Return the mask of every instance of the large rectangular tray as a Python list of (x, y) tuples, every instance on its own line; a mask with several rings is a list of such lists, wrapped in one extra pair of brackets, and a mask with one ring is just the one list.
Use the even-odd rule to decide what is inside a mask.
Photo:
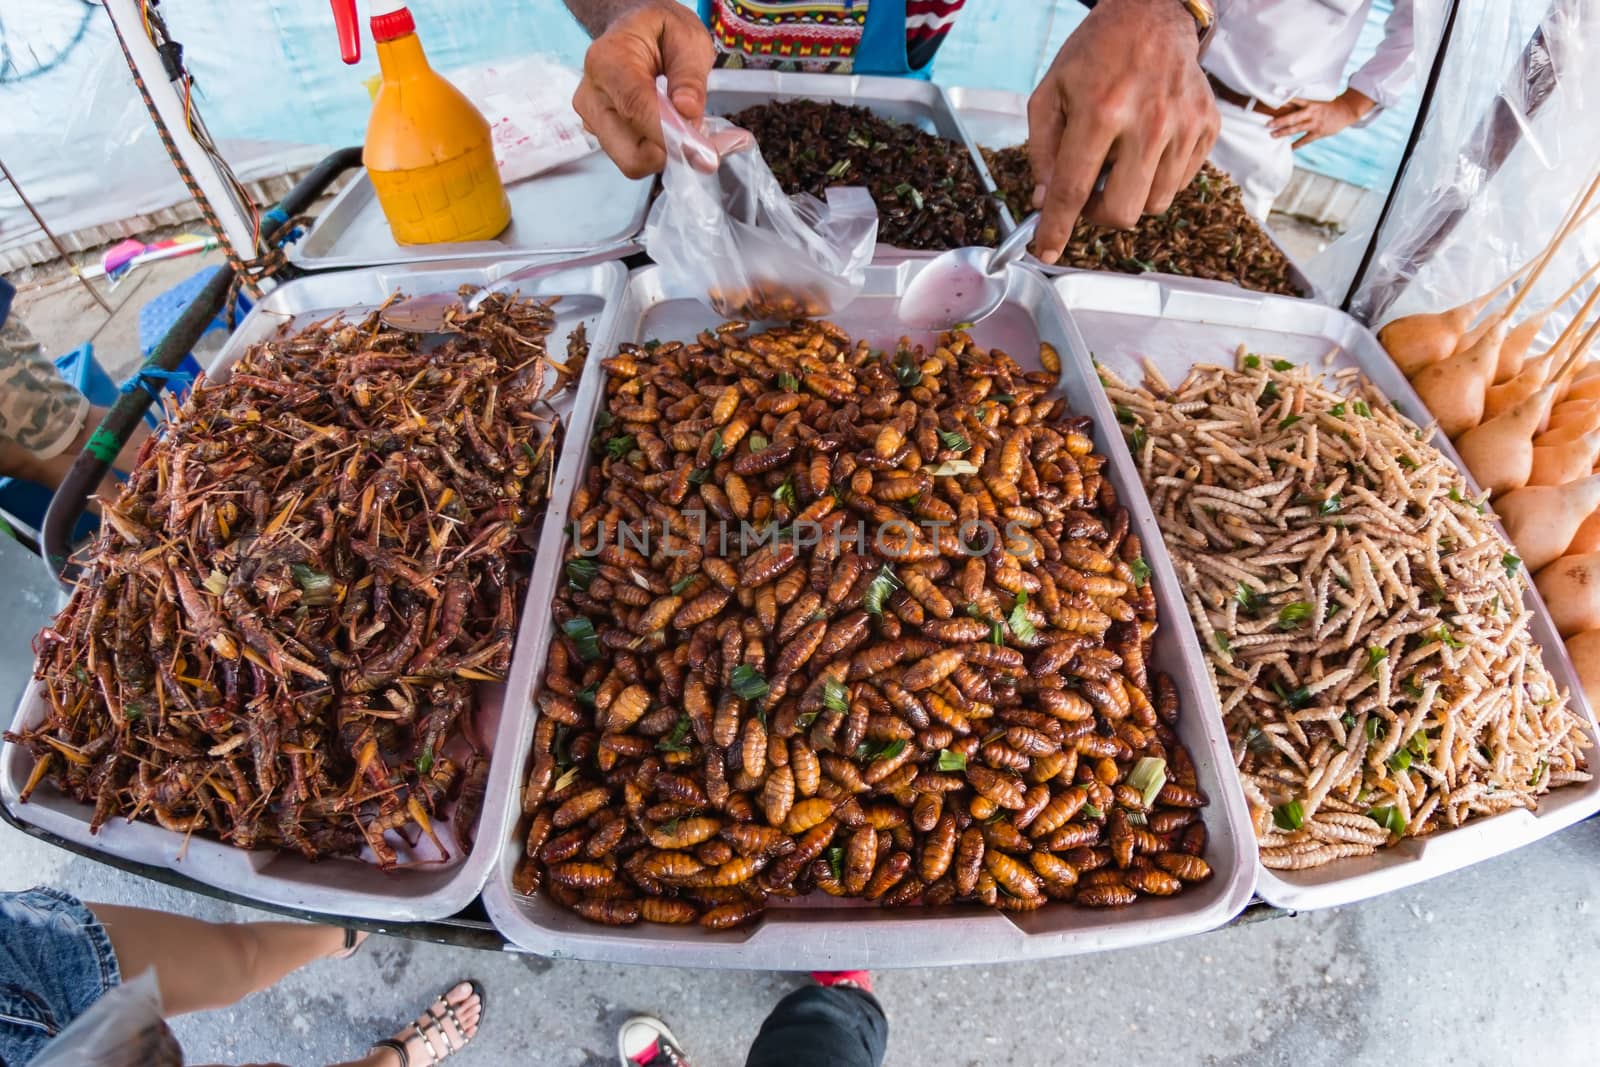
[(653, 179), (628, 179), (603, 153), (596, 151), (562, 166), (506, 186), (513, 216), (507, 229), (493, 240), (404, 246), (395, 241), (365, 169), (338, 194), (304, 238), (289, 247), (289, 261), (308, 270), (345, 269), (399, 263), (458, 261), (557, 260), (596, 250), (627, 245), (639, 234), (646, 216)]
[[(953, 87), (946, 90), (946, 96), (968, 136), (969, 143), (992, 149), (1006, 148), (1024, 143), (1028, 138), (1027, 109), (1028, 97), (1024, 94), (1001, 90)], [(1315, 286), (1297, 260), (1273, 240), (1271, 230), (1263, 226), (1263, 231), (1289, 262), (1289, 280), (1306, 297), (1316, 297)], [(1003, 229), (1007, 234), (1013, 231), (1017, 221), (1003, 201), (996, 195)], [(1030, 257), (1029, 261), (1049, 274), (1068, 274), (1080, 268), (1045, 267)], [(985, 166), (984, 175), (992, 191), (998, 188)]]
[[(748, 107), (776, 100), (801, 99), (865, 107), (885, 119), (912, 125), (963, 145), (972, 160), (986, 189), (995, 188), (982, 158), (939, 85), (914, 79), (860, 75), (846, 76), (760, 70), (715, 69), (708, 82), (707, 113), (726, 116)], [(907, 258), (927, 258), (939, 253), (925, 250), (904, 250), (880, 243), (879, 252)], [(1003, 233), (1011, 231), (1003, 205), (997, 201)]]
[[(505, 796), (516, 793), (513, 754), (526, 750), (526, 695), (538, 669), (531, 656), (547, 612), (548, 587), (536, 586), (530, 600), (540, 609), (522, 616), (507, 682), (481, 686), (478, 725), (493, 754), (474, 850), (463, 857), (448, 819), (436, 825), (455, 856), (449, 864), (429, 864), (387, 873), (360, 859), (340, 858), (311, 863), (288, 851), (245, 851), (202, 836), (188, 838), (147, 823), (112, 819), (94, 835), (88, 829), (91, 808), (71, 802), (44, 784), (25, 805), (18, 798), (34, 760), (22, 746), (6, 745), (0, 753), (0, 802), (17, 819), (113, 856), (171, 869), (212, 887), (279, 906), (327, 914), (386, 921), (442, 919), (468, 905), (480, 890), (507, 832)], [(248, 346), (267, 338), (284, 326), (296, 327), (347, 310), (357, 317), (399, 289), (407, 294), (454, 293), (462, 284), (487, 285), (520, 264), (491, 266), (457, 265), (383, 267), (313, 276), (283, 285), (254, 307), (219, 354), (210, 375), (223, 379)], [(606, 333), (627, 276), (625, 267), (615, 262), (564, 271), (525, 284), (522, 291), (531, 296), (562, 296), (548, 344), (551, 353), (563, 357), (568, 334), (582, 322), (592, 339)], [(37, 721), (45, 705), (36, 684), (28, 684), (14, 719), (18, 727)], [(553, 399), (563, 416), (571, 405), (571, 389)]]
[[(1109, 473), (1143, 538), (1161, 615), (1152, 663), (1174, 677), (1184, 707), (1179, 733), (1195, 760), (1199, 783), (1211, 800), (1205, 813), (1214, 878), (1169, 899), (1146, 898), (1125, 909), (1102, 911), (1058, 903), (1021, 916), (961, 907), (885, 910), (818, 895), (772, 908), (750, 929), (714, 933), (695, 927), (604, 927), (587, 922), (542, 896), (526, 897), (512, 890), (511, 877), (523, 847), (513, 816), (503, 818), (511, 832), (483, 895), (491, 920), (517, 947), (547, 956), (732, 969), (841, 969), (983, 963), (1068, 955), (1161, 941), (1214, 928), (1237, 914), (1250, 899), (1255, 875), (1244, 799), (1231, 765), (1221, 718), (1169, 559), (1154, 532), (1154, 520), (1109, 406), (1081, 349), (1074, 348), (1062, 307), (1043, 277), (1014, 268), (1007, 303), (973, 331), (979, 343), (1003, 349), (1029, 369), (1038, 369), (1038, 343), (1048, 339), (1063, 355), (1062, 391), (1075, 412), (1094, 416), (1096, 446), (1110, 457)], [(553, 592), (568, 537), (568, 509), (587, 465), (589, 430), (601, 406), (605, 382), (598, 341), (579, 390), (536, 562), (533, 589)], [(614, 334), (602, 339), (606, 350), (625, 340), (689, 339), (718, 320), (695, 301), (666, 299), (659, 267), (634, 271), (619, 307)], [(892, 347), (902, 333), (894, 314), (896, 297), (924, 262), (897, 257), (869, 266), (863, 295), (830, 319), (877, 347)], [(514, 774), (521, 781), (533, 730), (533, 715), (522, 720)], [(537, 701), (546, 651), (543, 642), (531, 652)], [(529, 614), (549, 617), (544, 604), (530, 604)]]
[[(1068, 308), (1076, 341), (1125, 381), (1136, 382), (1142, 375), (1140, 361), (1147, 358), (1175, 385), (1196, 362), (1231, 364), (1238, 345), (1322, 368), (1323, 357), (1337, 348), (1331, 368), (1358, 367), (1406, 416), (1426, 425), (1427, 409), (1366, 327), (1341, 311), (1303, 300), (1251, 292), (1217, 282), (1079, 272), (1053, 281)], [(1409, 886), (1534, 842), (1600, 810), (1600, 779), (1559, 788), (1542, 797), (1537, 814), (1518, 809), (1421, 838), (1407, 839), (1372, 856), (1348, 858), (1305, 871), (1261, 870), (1256, 891), (1272, 904), (1297, 910), (1341, 905)], [(1552, 674), (1589, 725), (1591, 740), (1600, 740), (1594, 716), (1544, 604), (1530, 580), (1524, 601), (1533, 613), (1531, 631)], [(1463, 466), (1448, 438), (1436, 432), (1430, 441), (1459, 467)], [(1591, 766), (1600, 756), (1600, 749), (1590, 749)], [(1477, 488), (1469, 471), (1466, 482)]]

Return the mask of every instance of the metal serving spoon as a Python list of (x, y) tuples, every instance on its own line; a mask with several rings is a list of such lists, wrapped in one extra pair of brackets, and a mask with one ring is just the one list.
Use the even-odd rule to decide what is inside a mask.
[(1009, 266), (1023, 256), (1038, 226), (1039, 212), (1027, 216), (998, 247), (965, 247), (947, 251), (932, 259), (912, 278), (899, 302), (897, 314), (903, 323), (915, 329), (943, 330), (977, 322), (994, 312), (1004, 300), (1007, 292)]
[[(387, 326), (408, 332), (426, 334), (442, 332), (447, 326), (447, 311), (463, 305), (461, 299), (456, 293), (430, 293), (409, 298), (381, 310), (380, 317)], [(518, 270), (481, 289), (465, 302), (464, 308), (467, 313), (475, 311), (493, 294), (513, 289), (524, 282), (563, 271), (612, 261), (639, 250), (637, 245), (629, 243), (566, 260), (536, 264)]]

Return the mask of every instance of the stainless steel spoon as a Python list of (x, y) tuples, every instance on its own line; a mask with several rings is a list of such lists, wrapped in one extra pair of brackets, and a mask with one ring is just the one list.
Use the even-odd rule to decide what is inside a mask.
[(977, 322), (995, 311), (1005, 299), (1008, 286), (1008, 267), (1023, 256), (1038, 226), (1039, 212), (1027, 216), (998, 247), (966, 247), (946, 251), (928, 262), (911, 280), (899, 301), (898, 316), (904, 324), (916, 329), (943, 330)]
[[(456, 293), (431, 293), (412, 297), (383, 309), (380, 313), (381, 320), (392, 328), (414, 333), (427, 334), (442, 332), (447, 326), (447, 314), (450, 309), (462, 306), (462, 299)], [(522, 283), (566, 270), (608, 262), (638, 251), (638, 246), (630, 243), (561, 261), (536, 264), (517, 270), (481, 289), (465, 302), (464, 309), (467, 313), (473, 312), (493, 294), (514, 289)]]

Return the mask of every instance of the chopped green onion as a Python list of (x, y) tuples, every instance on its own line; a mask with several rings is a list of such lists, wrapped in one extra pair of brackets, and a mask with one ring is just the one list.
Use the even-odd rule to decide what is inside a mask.
[(868, 757), (870, 761), (887, 760), (897, 757), (906, 749), (907, 743), (903, 737), (886, 743), (870, 753)]
[(1261, 360), (1259, 356), (1254, 354), (1247, 354), (1244, 358), (1244, 366), (1249, 369), (1258, 369), (1261, 365)]
[(1520, 567), (1522, 562), (1520, 558), (1514, 554), (1508, 552), (1501, 557), (1501, 563), (1508, 577), (1514, 577)]
[(871, 148), (872, 142), (868, 136), (855, 128), (851, 128), (847, 135), (847, 143), (856, 147)]
[(827, 862), (834, 881), (843, 881), (844, 846), (832, 846), (826, 852)]
[(1354, 728), (1356, 720), (1354, 712), (1346, 712), (1340, 719), (1341, 724), (1347, 731)]
[(686, 739), (691, 725), (690, 720), (687, 715), (680, 715), (670, 732), (658, 741), (656, 747), (659, 751), (672, 752), (683, 752), (688, 751), (690, 747)]
[(1036, 630), (1026, 612), (1027, 595), (1024, 591), (1017, 593), (1013, 609), (1007, 620), (1007, 625), (1018, 640), (1025, 644), (1031, 643), (1037, 635)]
[(1366, 670), (1374, 678), (1378, 677), (1380, 664), (1389, 657), (1388, 649), (1374, 646), (1368, 648)]
[(1115, 414), (1118, 421), (1122, 423), (1132, 425), (1135, 421), (1135, 416), (1131, 409), (1125, 405), (1117, 405), (1115, 408)]
[(598, 683), (595, 683), (577, 692), (574, 696), (575, 701), (580, 705), (590, 709), (594, 709), (597, 693)]
[(1401, 749), (1393, 753), (1386, 762), (1389, 768), (1397, 773), (1405, 772), (1410, 767), (1412, 760), (1412, 753), (1405, 749)]
[(1241, 581), (1237, 586), (1234, 595), (1234, 599), (1244, 611), (1253, 615), (1258, 611), (1259, 603), (1255, 591)]
[(1289, 414), (1279, 421), (1278, 426), (1281, 429), (1287, 429), (1302, 420), (1302, 416), (1295, 414)]
[(944, 448), (959, 454), (970, 450), (971, 444), (965, 436), (959, 432), (937, 429), (937, 435)]
[(1141, 792), (1146, 807), (1152, 805), (1158, 793), (1166, 781), (1166, 760), (1155, 757), (1142, 757), (1135, 764), (1128, 776), (1127, 783)]
[(1295, 601), (1283, 607), (1278, 614), (1276, 625), (1279, 630), (1286, 631), (1296, 629), (1311, 618), (1315, 609), (1312, 603), (1305, 601)]
[(551, 793), (558, 793), (570, 785), (576, 780), (580, 772), (580, 768), (576, 766), (572, 766), (556, 779), (551, 788)]
[(611, 438), (605, 443), (606, 451), (611, 458), (621, 460), (634, 448), (635, 440), (634, 435), (628, 434)]
[(1263, 755), (1272, 751), (1274, 747), (1266, 733), (1256, 726), (1252, 725), (1246, 732), (1244, 739), (1247, 749), (1254, 754)]
[(1401, 453), (1397, 458), (1397, 462), (1404, 468), (1408, 470), (1415, 470), (1418, 466), (1417, 462), (1409, 456)]
[(967, 764), (967, 758), (964, 753), (954, 752), (947, 749), (940, 749), (937, 758), (937, 770), (945, 772), (963, 770)]
[(1141, 588), (1147, 583), (1151, 573), (1151, 568), (1142, 556), (1138, 556), (1129, 564), (1135, 588)]
[(1103, 813), (1098, 807), (1091, 803), (1085, 803), (1080, 807), (1080, 812), (1090, 819), (1099, 819), (1104, 817)]
[(598, 570), (598, 566), (594, 560), (585, 558), (575, 558), (567, 562), (565, 568), (569, 586), (577, 591), (587, 591)]
[(740, 664), (733, 670), (730, 686), (739, 697), (747, 701), (758, 699), (766, 695), (770, 688), (765, 678), (751, 664)]
[(688, 479), (689, 483), (696, 486), (704, 484), (708, 479), (711, 472), (709, 467), (698, 467), (691, 470)]
[(774, 499), (786, 505), (791, 509), (796, 509), (798, 505), (794, 483), (792, 477), (785, 480), (771, 495)]
[(1353, 402), (1352, 408), (1356, 415), (1366, 417), (1370, 417), (1372, 413), (1366, 402), (1361, 400), (1357, 400)]
[(837, 179), (843, 177), (850, 167), (852, 162), (848, 157), (839, 160), (827, 169), (826, 176), (831, 179)]
[(1283, 359), (1275, 359), (1270, 364), (1273, 370), (1281, 372), (1289, 371), (1294, 368), (1295, 364), (1289, 360)]
[(1221, 633), (1216, 633), (1214, 636), (1217, 649), (1231, 662), (1232, 658), (1232, 648), (1231, 643), (1227, 637)]
[(1319, 507), (1319, 514), (1324, 516), (1336, 513), (1340, 511), (1342, 507), (1342, 499), (1340, 495), (1336, 494), (1322, 501)]
[(1147, 433), (1142, 425), (1134, 428), (1130, 435), (1132, 447), (1135, 452), (1142, 452), (1147, 439)]
[(1440, 642), (1452, 649), (1459, 649), (1464, 647), (1464, 642), (1455, 637), (1445, 625), (1443, 623), (1425, 635), (1429, 638)]
[(1406, 828), (1405, 820), (1398, 807), (1391, 805), (1371, 808), (1366, 814), (1395, 837), (1403, 836)]
[(591, 661), (599, 658), (600, 654), (598, 638), (592, 622), (586, 617), (578, 616), (563, 622), (563, 630), (575, 643), (580, 659), (584, 661)]
[(781, 389), (790, 392), (794, 392), (798, 391), (800, 383), (796, 376), (788, 372), (781, 372), (778, 377), (778, 384)]
[(758, 453), (765, 450), (769, 444), (768, 440), (762, 433), (750, 433), (747, 439), (750, 453)]
[(1275, 380), (1268, 380), (1258, 400), (1258, 406), (1264, 403), (1271, 403), (1279, 398), (1279, 394)]
[(1272, 812), (1274, 823), (1278, 828), (1287, 832), (1292, 832), (1300, 829), (1304, 821), (1304, 811), (1302, 803), (1298, 800), (1292, 800), (1274, 807)]
[(693, 583), (697, 579), (697, 574), (691, 574), (680, 579), (672, 584), (671, 589), (672, 595), (679, 595)]
[(1382, 737), (1386, 731), (1386, 725), (1383, 719), (1374, 714), (1367, 719), (1364, 729), (1368, 741), (1376, 741)]
[(429, 773), (434, 763), (434, 756), (431, 743), (421, 751), (416, 761), (416, 770), (421, 775), (425, 775)]
[(725, 448), (724, 439), (721, 430), (718, 430), (713, 433), (712, 443), (710, 449), (710, 458), (717, 459), (721, 457), (724, 453)]
[(991, 643), (998, 646), (1004, 644), (1004, 625), (998, 620), (992, 620), (990, 624), (990, 630), (989, 639)]
[(884, 565), (870, 583), (863, 597), (862, 608), (873, 615), (882, 615), (885, 601), (900, 584), (896, 578), (890, 566)]
[(848, 689), (843, 683), (832, 677), (827, 677), (824, 682), (822, 702), (826, 708), (845, 713), (848, 709)]
[(1336, 418), (1343, 418), (1346, 413), (1346, 405), (1342, 402), (1332, 406), (1329, 410), (1329, 414)]

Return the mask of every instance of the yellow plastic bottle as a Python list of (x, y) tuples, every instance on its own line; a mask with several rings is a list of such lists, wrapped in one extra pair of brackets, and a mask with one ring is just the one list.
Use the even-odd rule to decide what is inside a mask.
[[(404, 245), (484, 240), (498, 236), (510, 222), (510, 207), (494, 157), (489, 125), (469, 100), (429, 66), (408, 8), (374, 14), (370, 21), (382, 75), (365, 138), (363, 161), (395, 240)], [(354, 0), (332, 0), (344, 60), (350, 64), (360, 59)]]

